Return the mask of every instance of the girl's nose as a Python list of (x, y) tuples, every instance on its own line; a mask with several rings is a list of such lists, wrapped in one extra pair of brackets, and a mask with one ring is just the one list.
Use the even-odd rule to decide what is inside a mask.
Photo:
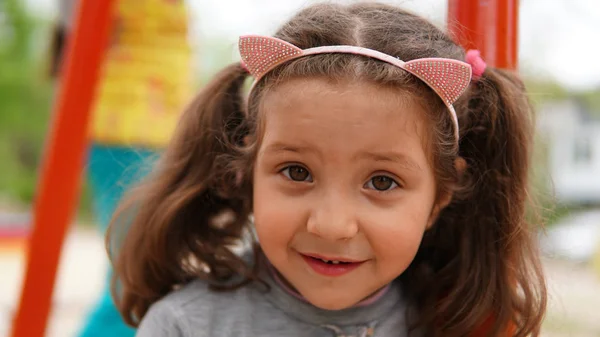
[(355, 216), (355, 212), (350, 202), (342, 198), (330, 196), (327, 200), (318, 201), (310, 216), (307, 223), (307, 231), (311, 233), (332, 241), (341, 240), (347, 240), (353, 238), (358, 232), (358, 223)]

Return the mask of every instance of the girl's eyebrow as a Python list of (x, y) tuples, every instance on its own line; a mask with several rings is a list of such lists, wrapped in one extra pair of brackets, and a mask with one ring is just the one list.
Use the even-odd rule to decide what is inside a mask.
[(292, 145), (287, 143), (279, 142), (275, 142), (266, 146), (263, 152), (266, 153), (279, 153), (283, 152), (302, 153), (307, 153), (314, 154), (321, 157), (321, 153), (315, 148), (310, 146), (304, 145)]
[[(423, 170), (415, 161), (405, 154), (394, 151), (376, 152), (371, 152), (365, 151), (357, 154), (352, 160), (367, 160), (379, 162), (391, 162), (389, 163), (400, 165), (412, 171), (418, 172)], [(322, 158), (321, 152), (313, 147), (304, 145), (293, 145), (281, 142), (277, 142), (270, 144), (265, 148), (264, 153), (272, 154), (289, 152), (298, 154), (307, 153), (314, 154), (321, 158)]]
[(395, 164), (399, 164), (408, 169), (415, 171), (422, 171), (423, 169), (413, 160), (409, 156), (405, 154), (393, 151), (386, 152), (362, 152), (358, 154), (355, 158), (357, 160), (370, 160), (380, 162), (389, 162)]

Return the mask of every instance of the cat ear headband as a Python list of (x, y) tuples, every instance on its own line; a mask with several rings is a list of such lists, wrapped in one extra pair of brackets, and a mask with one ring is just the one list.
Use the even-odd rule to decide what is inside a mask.
[(408, 72), (420, 79), (432, 89), (443, 101), (450, 113), (454, 126), (455, 138), (458, 142), (459, 133), (457, 116), (452, 104), (462, 95), (469, 85), (472, 79), (479, 79), (485, 70), (485, 63), (477, 51), (468, 51), (467, 56), (468, 63), (452, 59), (440, 58), (429, 58), (417, 59), (405, 62), (397, 58), (375, 50), (356, 46), (336, 45), (311, 48), (303, 50), (283, 40), (271, 37), (254, 35), (240, 36), (239, 43), (239, 49), (242, 60), (242, 64), (255, 79), (255, 84), (266, 74), (279, 65), (294, 59), (310, 55), (333, 53), (355, 54), (365, 56), (391, 64)]

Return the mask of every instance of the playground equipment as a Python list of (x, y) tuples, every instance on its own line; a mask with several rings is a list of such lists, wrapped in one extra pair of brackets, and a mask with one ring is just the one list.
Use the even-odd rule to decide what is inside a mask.
[(33, 215), (32, 230), (29, 240), (26, 270), (20, 304), (13, 324), (12, 337), (40, 337), (44, 336), (50, 310), (57, 269), (61, 251), (67, 229), (73, 217), (78, 198), (87, 139), (89, 114), (104, 52), (110, 32), (110, 14), (115, 0), (90, 0), (81, 2), (73, 34), (68, 46), (63, 68), (64, 74), (54, 107), (51, 125), (49, 131)]
[[(62, 83), (54, 108), (54, 114), (48, 137), (33, 217), (33, 230), (30, 236), (26, 270), (20, 304), (13, 324), (12, 337), (42, 337), (45, 333), (61, 250), (68, 227), (72, 219), (77, 202), (87, 140), (89, 114), (110, 29), (112, 8), (116, 0), (87, 0), (81, 2), (78, 12), (74, 32), (67, 48)], [(517, 69), (518, 0), (449, 0), (448, 13), (448, 27), (464, 47), (480, 49), (484, 58), (490, 66)]]

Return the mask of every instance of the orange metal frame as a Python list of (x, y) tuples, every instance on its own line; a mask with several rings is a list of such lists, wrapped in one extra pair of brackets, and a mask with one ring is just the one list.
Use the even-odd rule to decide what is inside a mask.
[[(81, 172), (87, 143), (88, 119), (97, 80), (110, 30), (112, 7), (115, 0), (80, 0), (79, 15), (67, 49), (60, 91), (54, 109), (55, 114), (50, 131), (38, 189), (33, 221), (34, 228), (30, 239), (25, 280), (20, 304), (13, 326), (12, 337), (40, 337), (44, 336), (50, 309), (58, 264), (65, 235), (77, 203)], [(518, 0), (449, 0), (448, 17), (448, 27), (465, 48), (478, 48), (489, 66), (517, 69)]]
[(20, 304), (14, 321), (12, 337), (40, 337), (44, 336), (50, 310), (57, 268), (65, 235), (74, 213), (78, 201), (81, 173), (86, 151), (89, 114), (94, 95), (95, 88), (110, 30), (113, 0), (79, 0), (78, 18), (68, 44), (59, 92), (54, 106), (52, 123), (46, 145), (45, 154), (38, 187), (33, 219), (33, 229), (29, 242), (27, 264)]

